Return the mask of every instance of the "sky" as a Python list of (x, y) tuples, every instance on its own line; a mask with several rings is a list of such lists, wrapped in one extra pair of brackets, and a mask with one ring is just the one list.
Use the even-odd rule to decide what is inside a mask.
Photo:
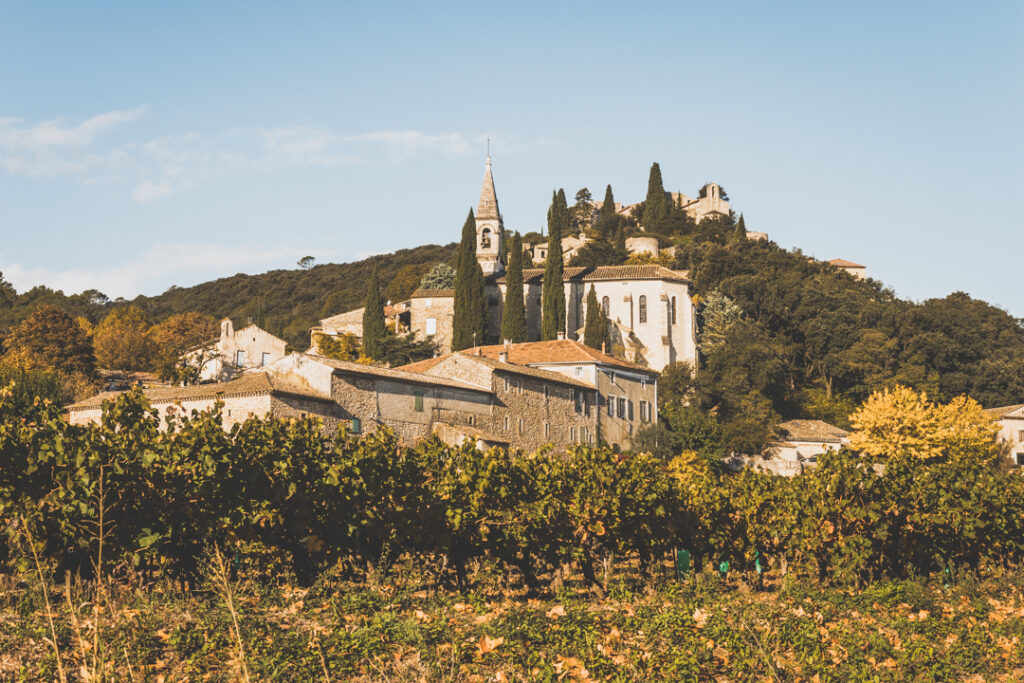
[(467, 212), (478, 198), (489, 137), (498, 197), (507, 229), (540, 230), (553, 189), (589, 188), (598, 199), (610, 183), (619, 202), (641, 201), (652, 161), (659, 162), (667, 189), (693, 195), (708, 180), (722, 184), (749, 228), (819, 259), (853, 259), (902, 297), (921, 300), (963, 290), (1024, 318), (1024, 290), (1017, 281), (1024, 200), (1024, 3), (1015, 2), (603, 2), (515, 3), (23, 2), (0, 0), (0, 272), (21, 291), (40, 283), (71, 293), (96, 288), (113, 298), (156, 293), (232, 274), (293, 267), (306, 254), (322, 262), (346, 262), (421, 244), (456, 242)]

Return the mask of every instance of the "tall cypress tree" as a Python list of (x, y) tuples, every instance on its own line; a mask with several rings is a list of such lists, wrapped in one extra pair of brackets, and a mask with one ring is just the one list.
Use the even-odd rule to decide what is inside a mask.
[(462, 350), (484, 342), (486, 319), (486, 302), (484, 298), (484, 280), (482, 271), (476, 257), (476, 226), (473, 212), (471, 208), (463, 228), (461, 241), (458, 249), (455, 281), (452, 347), (454, 351)]
[(506, 273), (506, 291), (501, 328), (501, 340), (507, 340), (511, 342), (527, 342), (527, 328), (523, 288), (523, 250), (521, 236), (516, 231), (512, 237), (508, 269)]
[(609, 240), (614, 236), (614, 233), (619, 224), (619, 217), (616, 212), (615, 207), (614, 198), (610, 184), (606, 188), (604, 199), (595, 225), (596, 232), (601, 236)]
[(736, 240), (741, 241), (745, 240), (747, 235), (744, 218), (742, 213), (741, 213), (737, 222), (735, 230), (734, 236)]
[(654, 162), (650, 170), (648, 189), (642, 217), (642, 225), (647, 231), (658, 234), (664, 232), (671, 207), (666, 197), (659, 164)]
[(553, 194), (553, 200), (548, 212), (548, 220), (549, 242), (542, 289), (542, 305), (541, 340), (557, 340), (559, 332), (565, 331), (566, 316), (563, 283), (563, 267), (561, 242), (563, 231), (568, 230), (569, 214), (564, 190), (560, 190)]
[(382, 297), (381, 299), (379, 276), (376, 268), (374, 268), (368, 287), (362, 321), (363, 341), (363, 352), (367, 357), (378, 360), (384, 357), (384, 339), (386, 335), (386, 328)]
[(591, 285), (586, 302), (586, 315), (584, 331), (584, 344), (590, 347), (608, 352), (610, 346), (609, 342), (609, 322), (598, 301), (594, 285)]

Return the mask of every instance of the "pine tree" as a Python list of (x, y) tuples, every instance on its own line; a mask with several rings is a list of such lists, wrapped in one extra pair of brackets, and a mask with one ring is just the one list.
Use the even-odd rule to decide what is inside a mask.
[(569, 213), (564, 192), (561, 188), (557, 193), (553, 193), (553, 200), (548, 212), (548, 222), (549, 242), (542, 289), (542, 307), (541, 340), (557, 340), (559, 332), (565, 331), (566, 316), (563, 286), (563, 263), (561, 241), (563, 232), (568, 229)]
[(609, 322), (597, 299), (595, 288), (591, 285), (586, 302), (586, 315), (584, 331), (584, 345), (607, 352), (609, 348), (608, 339), (608, 331)]
[(484, 298), (484, 277), (476, 256), (476, 225), (474, 215), (471, 208), (464, 224), (461, 241), (458, 249), (455, 281), (452, 347), (454, 351), (462, 350), (484, 342), (486, 319), (486, 302)]
[(384, 341), (386, 333), (385, 319), (380, 289), (379, 275), (375, 267), (369, 282), (362, 321), (363, 341), (363, 353), (368, 357), (375, 360), (381, 359), (384, 354)]
[(659, 164), (655, 161), (652, 165), (650, 172), (647, 195), (645, 201), (642, 222), (643, 227), (648, 231), (654, 233), (664, 233), (671, 206), (666, 197)]
[(521, 237), (517, 231), (512, 237), (509, 266), (506, 275), (506, 291), (501, 328), (501, 340), (506, 340), (512, 342), (527, 342), (527, 328), (523, 290), (523, 251)]

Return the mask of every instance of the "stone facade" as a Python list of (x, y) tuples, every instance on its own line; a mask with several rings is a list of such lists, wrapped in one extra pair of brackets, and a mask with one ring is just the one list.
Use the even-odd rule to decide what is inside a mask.
[[(649, 369), (614, 358), (571, 339), (478, 347), (447, 356), (412, 364), (399, 369), (460, 379), (475, 384), (484, 384), (496, 373), (501, 381), (493, 387), (500, 404), (494, 433), (515, 443), (531, 443), (529, 436), (518, 435), (518, 416), (525, 415), (524, 425), (544, 423), (546, 439), (563, 446), (558, 430), (574, 433), (577, 440), (588, 442), (602, 441), (627, 447), (635, 430), (646, 424), (657, 421), (657, 373)], [(555, 378), (571, 389), (587, 389), (580, 397), (554, 387)], [(561, 409), (573, 409), (567, 420), (552, 415), (552, 405), (556, 414)], [(538, 382), (541, 389), (548, 387), (543, 399), (530, 393), (537, 390)], [(520, 383), (511, 373), (526, 373), (534, 370)], [(507, 424), (503, 418), (503, 405), (510, 409)]]
[(439, 353), (448, 353), (451, 349), (453, 330), (454, 302), (454, 290), (428, 290), (420, 289), (415, 291), (409, 301), (409, 328), (419, 340), (432, 337)]
[(660, 252), (658, 237), (640, 236), (625, 238), (625, 246), (627, 251), (632, 255), (646, 253), (653, 257), (658, 257)]
[(199, 381), (225, 381), (236, 377), (245, 370), (268, 365), (285, 356), (287, 342), (254, 325), (250, 325), (240, 330), (234, 331), (231, 319), (225, 318), (221, 323), (221, 331), (219, 340), (210, 348), (200, 351), (193, 352), (192, 356), (204, 355)]
[(1024, 466), (1024, 404), (1019, 404), (985, 410), (996, 422), (1000, 428), (997, 438), (1004, 444), (1009, 458), (1012, 464), (1018, 466)]
[[(731, 211), (730, 204), (722, 195), (721, 186), (715, 183), (708, 183), (700, 191), (697, 198), (690, 197), (680, 192), (667, 192), (668, 199), (681, 208), (694, 222), (698, 223), (711, 216), (718, 215), (730, 215)], [(634, 217), (640, 203), (622, 204), (615, 202), (616, 213), (624, 217)], [(602, 201), (594, 201), (594, 218), (596, 219), (603, 203)]]

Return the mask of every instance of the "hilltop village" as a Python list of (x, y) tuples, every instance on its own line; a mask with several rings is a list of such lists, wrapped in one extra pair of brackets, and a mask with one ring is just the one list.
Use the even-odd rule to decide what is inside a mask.
[[(468, 347), (453, 345), (457, 293), (451, 284), (418, 288), (404, 301), (389, 301), (381, 307), (389, 330), (432, 345), (433, 357), (393, 367), (339, 359), (323, 349), (364, 337), (365, 307), (329, 315), (311, 329), (308, 349), (288, 354), (285, 341), (253, 324), (236, 330), (230, 319), (222, 320), (219, 339), (190, 353), (190, 362), (200, 367), (197, 384), (148, 388), (151, 403), (166, 415), (208, 409), (221, 401), (226, 429), (251, 417), (319, 417), (330, 431), (344, 425), (351, 433), (362, 433), (384, 424), (409, 443), (434, 434), (451, 445), (470, 441), (482, 448), (496, 446), (533, 450), (548, 444), (560, 450), (577, 443), (607, 443), (628, 449), (637, 431), (658, 424), (658, 383), (662, 372), (671, 367), (698, 368), (700, 356), (695, 299), (689, 272), (671, 267), (676, 248), (638, 225), (628, 237), (619, 237), (630, 259), (623, 265), (568, 265), (595, 240), (584, 230), (561, 237), (563, 321), (553, 335), (543, 333), (544, 283), (549, 241), (537, 240), (521, 242), (526, 267), (520, 267), (525, 333), (523, 342), (500, 338), (510, 282), (510, 240), (500, 211), (491, 160), (488, 156), (479, 198), (471, 218), (475, 236), (475, 260), (483, 276), (484, 328)], [(753, 464), (791, 475), (814, 463), (817, 453), (846, 444), (848, 432), (819, 419), (797, 419), (782, 422), (760, 460), (734, 452), (729, 461), (737, 467)], [(666, 193), (666, 201), (695, 225), (734, 215), (721, 186), (708, 182), (694, 199), (678, 192)], [(71, 421), (79, 423), (98, 420), (103, 402), (115, 394), (109, 391), (69, 406)], [(643, 205), (593, 202), (593, 220), (610, 213), (623, 218), (639, 215)], [(598, 345), (584, 343), (585, 329), (595, 304), (607, 331)], [(827, 264), (863, 280), (865, 266), (836, 258)], [(745, 240), (767, 240), (765, 233), (742, 232)]]

